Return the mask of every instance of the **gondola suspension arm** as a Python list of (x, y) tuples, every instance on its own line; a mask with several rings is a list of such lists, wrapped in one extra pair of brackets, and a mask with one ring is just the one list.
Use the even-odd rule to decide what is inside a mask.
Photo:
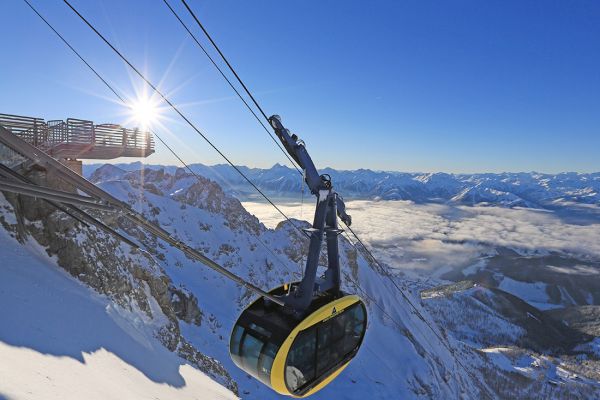
[[(306, 183), (311, 191), (318, 199), (312, 228), (304, 230), (309, 234), (310, 239), (309, 250), (303, 279), (290, 293), (283, 297), (286, 305), (300, 315), (307, 309), (316, 294), (328, 291), (336, 294), (340, 294), (340, 271), (338, 241), (338, 235), (343, 231), (338, 227), (337, 216), (347, 225), (351, 225), (351, 217), (346, 213), (344, 200), (334, 191), (330, 176), (326, 174), (320, 175), (303, 142), (295, 134), (291, 134), (283, 125), (280, 116), (274, 115), (269, 118), (269, 122), (288, 153), (299, 165), (303, 170)], [(327, 269), (322, 277), (316, 278), (322, 244), (324, 237), (327, 245), (328, 264)]]

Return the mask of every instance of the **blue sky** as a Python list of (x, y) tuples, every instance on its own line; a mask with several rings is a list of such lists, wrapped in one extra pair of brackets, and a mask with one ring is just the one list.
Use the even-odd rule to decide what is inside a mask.
[[(304, 139), (317, 165), (348, 169), (364, 168), (409, 171), (482, 172), (515, 171), (600, 171), (600, 1), (359, 1), (190, 1), (191, 5), (268, 114), (280, 114), (288, 127)], [(182, 109), (235, 163), (264, 167), (287, 161), (166, 8), (161, 0), (111, 0), (71, 1), (137, 65), (141, 66)], [(3, 52), (0, 70), (0, 112), (60, 119), (70, 117), (122, 123), (129, 119), (124, 107), (112, 101), (111, 93), (86, 69), (21, 0), (6, 0), (1, 3), (0, 39)], [(59, 0), (30, 0), (110, 82), (132, 97), (143, 86), (113, 53)], [(157, 128), (187, 162), (218, 163), (224, 161), (171, 112), (165, 112), (164, 128)], [(161, 146), (146, 162), (176, 164), (176, 160)], [(179, 1), (170, 0), (187, 22), (192, 22)]]

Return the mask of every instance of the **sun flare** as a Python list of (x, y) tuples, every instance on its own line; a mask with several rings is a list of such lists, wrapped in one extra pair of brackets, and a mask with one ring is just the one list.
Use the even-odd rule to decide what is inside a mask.
[(140, 125), (141, 128), (146, 129), (150, 128), (153, 124), (157, 123), (160, 117), (160, 109), (157, 102), (151, 98), (145, 97), (139, 97), (134, 101), (130, 105), (131, 118)]

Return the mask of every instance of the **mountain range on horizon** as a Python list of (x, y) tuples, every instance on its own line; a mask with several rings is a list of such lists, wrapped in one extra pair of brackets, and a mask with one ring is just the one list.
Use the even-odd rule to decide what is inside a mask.
[[(338, 170), (324, 167), (320, 172), (331, 176), (337, 190), (348, 199), (389, 200), (408, 200), (416, 203), (437, 202), (472, 205), (481, 204), (495, 205), (505, 207), (520, 207), (550, 209), (572, 206), (600, 206), (600, 172), (590, 173), (567, 172), (555, 174), (533, 172), (457, 174), (445, 173), (416, 173), (385, 171), (375, 171), (367, 169), (349, 170)], [(242, 166), (238, 167), (249, 179), (262, 189), (278, 196), (298, 196), (302, 191), (301, 176), (295, 169), (276, 163), (273, 167), (266, 169)], [(198, 163), (188, 165), (196, 173), (214, 181), (223, 187), (226, 191), (241, 198), (252, 197), (256, 192), (241, 175), (228, 165), (220, 164), (209, 166)], [(124, 172), (145, 168), (154, 170), (163, 169), (168, 173), (173, 173), (179, 168), (175, 166), (154, 165), (135, 162), (124, 164), (88, 164), (83, 167), (84, 176), (89, 177), (108, 169), (112, 176), (120, 170)]]

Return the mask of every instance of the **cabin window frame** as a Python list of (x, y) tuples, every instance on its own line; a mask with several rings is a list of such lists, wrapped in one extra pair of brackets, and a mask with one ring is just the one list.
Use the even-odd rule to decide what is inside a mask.
[[(240, 366), (243, 370), (265, 384), (270, 385), (272, 366), (276, 355), (279, 350), (280, 346), (263, 333), (265, 328), (257, 329), (253, 326), (248, 326), (236, 325), (234, 330), (241, 330), (240, 338), (238, 342), (233, 341), (232, 343), (237, 345), (235, 349), (230, 348), (230, 354), (237, 358)], [(250, 344), (250, 341), (246, 341), (249, 335), (255, 343), (260, 343), (258, 357), (249, 357)], [(234, 335), (238, 332), (234, 331)]]
[[(301, 395), (329, 376), (334, 371), (343, 363), (352, 359), (361, 345), (366, 332), (367, 318), (367, 311), (365, 306), (362, 301), (358, 301), (340, 312), (336, 315), (326, 319), (298, 332), (292, 343), (288, 352), (284, 366), (284, 382), (289, 392), (295, 395)], [(319, 329), (326, 325), (331, 324), (334, 319), (340, 318), (350, 312), (355, 310), (360, 306), (362, 313), (362, 332), (353, 349), (344, 354), (336, 363), (329, 363), (319, 369)], [(288, 383), (286, 371), (289, 365), (290, 357), (301, 334), (308, 331), (313, 331), (315, 342), (313, 360), (314, 377), (310, 380), (294, 389)], [(349, 325), (351, 332), (356, 328), (358, 320), (356, 319)]]

